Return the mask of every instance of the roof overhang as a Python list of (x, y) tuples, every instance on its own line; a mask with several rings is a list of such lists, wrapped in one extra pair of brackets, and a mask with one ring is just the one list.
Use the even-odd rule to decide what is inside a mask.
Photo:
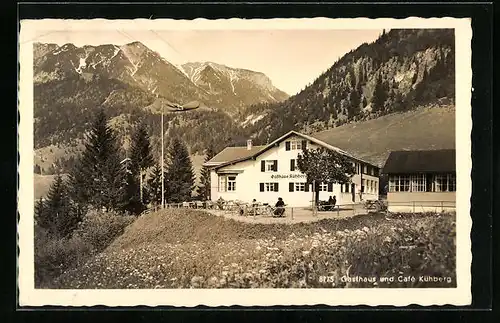
[(244, 172), (244, 170), (228, 170), (220, 169), (215, 171), (217, 172), (215, 173), (220, 174), (240, 174)]
[(268, 150), (278, 145), (282, 141), (293, 135), (295, 135), (312, 142), (316, 144), (331, 150), (334, 150), (350, 158), (363, 163), (368, 164), (375, 167), (380, 168), (379, 166), (372, 163), (359, 158), (348, 153), (339, 148), (326, 143), (318, 139), (292, 130), (267, 145), (262, 149), (258, 151), (254, 154), (250, 156), (226, 162), (218, 163), (216, 165), (212, 165), (217, 169), (226, 166), (235, 164), (246, 160), (255, 159), (259, 155)]

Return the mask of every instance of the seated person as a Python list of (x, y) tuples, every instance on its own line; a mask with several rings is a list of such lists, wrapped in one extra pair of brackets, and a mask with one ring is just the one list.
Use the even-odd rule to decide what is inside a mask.
[(326, 203), (325, 210), (332, 210), (333, 208), (333, 199), (331, 195)]
[(218, 208), (222, 210), (223, 208), (224, 202), (225, 202), (223, 198), (221, 197), (219, 197), (218, 201), (217, 199), (217, 204)]
[(282, 216), (285, 210), (284, 206), (286, 205), (281, 197), (279, 197), (277, 203), (275, 205), (274, 215), (281, 216)]

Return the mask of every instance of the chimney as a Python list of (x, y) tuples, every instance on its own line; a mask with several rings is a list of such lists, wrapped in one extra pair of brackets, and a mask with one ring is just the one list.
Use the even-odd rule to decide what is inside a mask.
[(252, 148), (252, 139), (248, 139), (247, 142), (247, 150), (251, 150)]

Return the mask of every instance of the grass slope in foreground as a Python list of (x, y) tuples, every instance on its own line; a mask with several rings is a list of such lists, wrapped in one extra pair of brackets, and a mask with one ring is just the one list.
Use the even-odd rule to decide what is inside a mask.
[[(393, 216), (389, 218), (382, 214), (366, 215), (343, 220), (328, 219), (312, 223), (291, 224), (250, 224), (211, 215), (202, 211), (190, 210), (166, 210), (142, 216), (127, 227), (123, 235), (117, 238), (106, 250), (94, 257), (84, 265), (64, 273), (55, 282), (53, 288), (245, 288), (348, 287), (455, 287), (455, 214), (437, 214)], [(450, 277), (448, 282), (419, 282), (419, 276)], [(395, 277), (396, 281), (391, 284), (379, 281), (380, 276)], [(415, 281), (398, 282), (397, 277), (415, 277)], [(330, 282), (320, 282), (320, 276), (329, 276)], [(354, 282), (345, 281), (346, 276), (362, 281)]]

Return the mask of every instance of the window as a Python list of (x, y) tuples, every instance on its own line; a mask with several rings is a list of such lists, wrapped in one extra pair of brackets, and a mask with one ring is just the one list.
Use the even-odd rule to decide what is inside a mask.
[(306, 140), (302, 140), (297, 139), (293, 140), (290, 140), (285, 142), (285, 149), (286, 151), (293, 150), (299, 150), (306, 149), (307, 147), (307, 142)]
[(323, 183), (319, 184), (319, 191), (328, 191), (328, 184), (326, 183)]
[(291, 150), (301, 150), (302, 148), (302, 141), (298, 140), (293, 140), (290, 142)]
[(368, 174), (368, 167), (369, 166), (365, 165), (363, 167), (363, 172), (364, 174)]
[(343, 184), (339, 185), (341, 186), (341, 193), (349, 193), (349, 188), (350, 184), (346, 183), (347, 184)]
[(278, 191), (278, 183), (265, 183), (265, 191)]
[(361, 192), (365, 192), (365, 186), (366, 180), (364, 179), (362, 179), (361, 190)]
[(302, 182), (300, 183), (295, 183), (295, 191), (305, 191), (306, 183)]
[(442, 175), (435, 175), (435, 192), (449, 192), (456, 191), (456, 175), (454, 174), (444, 174)]
[(261, 163), (261, 172), (274, 172), (278, 171), (278, 161), (276, 160), (262, 160)]
[(236, 176), (228, 176), (227, 186), (227, 190), (230, 191), (235, 191), (236, 189)]
[(389, 179), (389, 192), (409, 192), (410, 190), (410, 178), (409, 176), (401, 175), (391, 175)]
[(220, 192), (235, 191), (236, 189), (236, 176), (232, 175), (229, 176), (225, 175), (220, 175), (219, 178), (219, 182), (218, 191)]
[(261, 183), (259, 184), (261, 193), (262, 192), (278, 192), (279, 190), (279, 184), (275, 182), (271, 182), (273, 183)]
[(221, 192), (225, 192), (226, 190), (226, 185), (227, 177), (225, 176), (219, 176), (219, 182), (218, 191)]
[(424, 174), (417, 174), (411, 176), (411, 191), (414, 192), (425, 192), (426, 190), (426, 175)]
[(297, 166), (297, 160), (295, 159), (291, 159), (290, 162), (290, 171), (295, 171), (297, 167), (296, 164)]
[(448, 174), (448, 189), (451, 193), (452, 192), (456, 191), (456, 175), (454, 174)]

